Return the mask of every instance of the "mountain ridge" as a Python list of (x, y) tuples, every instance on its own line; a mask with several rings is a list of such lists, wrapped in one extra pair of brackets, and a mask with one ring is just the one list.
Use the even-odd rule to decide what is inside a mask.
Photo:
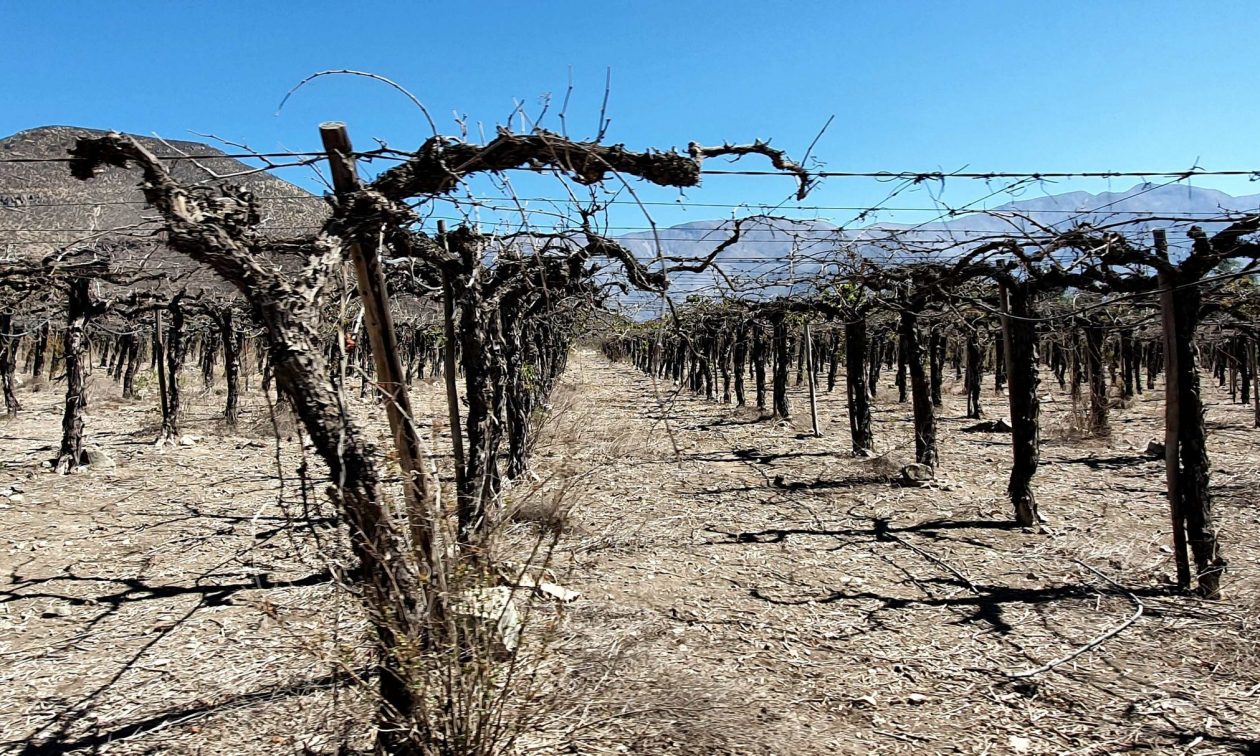
[[(886, 263), (947, 259), (966, 247), (969, 240), (1007, 234), (1035, 233), (1037, 224), (1061, 230), (1083, 222), (1093, 225), (1132, 222), (1125, 230), (1141, 236), (1158, 227), (1167, 230), (1174, 257), (1189, 246), (1184, 232), (1192, 225), (1202, 225), (1210, 232), (1222, 225), (1206, 222), (1213, 217), (1260, 210), (1260, 193), (1236, 196), (1217, 189), (1180, 184), (1138, 183), (1126, 190), (1092, 193), (1081, 190), (1012, 201), (983, 211), (964, 211), (954, 216), (920, 224), (881, 222), (844, 230), (828, 219), (784, 219), (762, 215), (743, 223), (740, 240), (730, 245), (718, 258), (723, 270), (683, 275), (674, 290), (686, 294), (711, 286), (723, 286), (730, 275), (748, 279), (772, 279), (775, 283), (804, 281), (822, 271), (824, 258), (834, 258), (836, 248), (849, 247), (871, 261)], [(735, 220), (695, 220), (654, 232), (634, 232), (618, 239), (641, 259), (649, 262), (659, 256), (703, 258), (733, 233)], [(911, 242), (920, 250), (908, 253), (902, 242)], [(1186, 218), (1178, 221), (1156, 220), (1162, 217)]]

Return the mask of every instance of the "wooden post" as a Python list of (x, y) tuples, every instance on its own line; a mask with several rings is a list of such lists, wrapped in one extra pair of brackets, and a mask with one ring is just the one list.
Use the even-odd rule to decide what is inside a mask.
[[(169, 416), (169, 399), (167, 390), (166, 369), (166, 348), (163, 331), (161, 310), (154, 310), (154, 356), (156, 365), (159, 393), (161, 414), (164, 419)], [(161, 446), (163, 440), (160, 436), (157, 444)]]
[[(376, 386), (383, 396), (387, 414), (404, 477), (412, 544), (428, 569), (433, 570), (438, 549), (436, 519), (440, 514), (440, 489), (427, 465), (429, 456), (416, 427), (399, 354), (398, 345), (377, 244), (351, 241), (349, 248), (358, 279), (358, 288), (364, 309), (365, 326), (369, 336), (376, 370)], [(355, 168), (351, 145), (345, 125), (337, 121), (320, 125), (321, 138), (328, 156), (335, 192), (344, 195), (359, 191), (360, 185)]]
[(812, 432), (814, 437), (821, 437), (818, 418), (816, 391), (816, 379), (814, 368), (811, 331), (808, 321), (803, 325), (804, 352), (806, 365), (805, 366), (808, 377), (808, 387)]
[[(1190, 589), (1191, 580), (1184, 515), (1181, 502), (1179, 460), (1180, 396), (1176, 317), (1174, 297), (1175, 278), (1166, 272), (1159, 272), (1158, 279), (1164, 336), (1165, 382), (1165, 445), (1166, 483), (1171, 516), (1178, 585), (1184, 590)], [(1167, 260), (1167, 243), (1165, 230), (1153, 230), (1156, 253)]]
[[(999, 282), (1000, 321), (1002, 334), (1002, 353), (1004, 373), (1008, 382), (1013, 367), (1012, 360), (1012, 338), (1010, 318), (1010, 295), (1006, 283)], [(1010, 393), (1008, 385), (1008, 394)]]
[(1252, 374), (1256, 377), (1256, 385), (1253, 386), (1253, 392), (1252, 396), (1253, 404), (1254, 427), (1260, 428), (1260, 359), (1258, 359), (1258, 352), (1260, 352), (1248, 332), (1247, 339), (1247, 352), (1249, 356)]
[[(444, 352), (444, 373), (456, 479), (456, 490), (462, 492), (466, 468), (465, 463), (463, 435), (458, 400), (455, 348), (456, 337), (454, 319), (454, 294), (449, 274), (443, 271), (443, 282), (444, 331), (446, 344)], [(447, 231), (445, 221), (439, 220), (437, 224), (440, 242), (449, 254), (446, 236)]]

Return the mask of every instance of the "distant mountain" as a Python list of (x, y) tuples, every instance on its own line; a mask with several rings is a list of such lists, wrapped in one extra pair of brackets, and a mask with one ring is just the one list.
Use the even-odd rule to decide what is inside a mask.
[[(1144, 218), (1172, 217), (1211, 218), (1234, 212), (1253, 211), (1260, 207), (1260, 194), (1235, 197), (1218, 190), (1179, 184), (1169, 185), (1141, 183), (1124, 192), (1106, 192), (1095, 194), (1077, 191), (1011, 202), (985, 212), (965, 215), (950, 220), (924, 226), (915, 231), (920, 236), (942, 238), (964, 238), (963, 234), (982, 235), (1010, 233), (1014, 229), (1035, 233), (1036, 226), (1015, 216), (1026, 216), (1037, 223), (1051, 228), (1064, 229), (1084, 223), (1096, 225), (1139, 220), (1136, 225), (1126, 227), (1125, 233), (1144, 234), (1155, 228), (1177, 230), (1192, 224), (1153, 220), (1145, 223)], [(884, 224), (877, 227), (881, 230), (900, 230), (914, 227), (906, 225)]]
[[(0, 139), (0, 259), (36, 259), (72, 244), (90, 245), (97, 240), (127, 241), (134, 246), (135, 264), (143, 264), (146, 271), (186, 272), (199, 267), (163, 246), (156, 232), (162, 227), (137, 186), (140, 177), (137, 171), (106, 170), (90, 181), (79, 181), (70, 175), (67, 150), (81, 137), (102, 136), (106, 131), (66, 126), (47, 126), (24, 131)], [(212, 157), (171, 159), (164, 163), (176, 178), (187, 186), (229, 184), (252, 191), (258, 199), (265, 232), (278, 237), (298, 236), (320, 227), (328, 215), (327, 205), (319, 198), (294, 185), (237, 160), (223, 157), (224, 151), (203, 143), (136, 136), (140, 143), (160, 157), (178, 158), (181, 154)], [(199, 271), (195, 283), (213, 283), (213, 275)]]
[[(1004, 234), (1035, 233), (1038, 225), (1061, 230), (1083, 223), (1098, 225), (1135, 220), (1125, 233), (1146, 234), (1153, 228), (1167, 228), (1174, 255), (1187, 244), (1182, 232), (1194, 222), (1168, 222), (1158, 217), (1214, 218), (1227, 213), (1260, 210), (1260, 194), (1236, 197), (1220, 191), (1181, 184), (1167, 185), (1141, 183), (1124, 192), (1087, 193), (1079, 191), (1015, 201), (981, 212), (972, 212), (929, 223), (915, 224), (880, 223), (842, 230), (829, 221), (762, 218), (746, 223), (740, 240), (721, 253), (722, 271), (737, 283), (745, 281), (751, 289), (773, 280), (776, 294), (804, 285), (823, 268), (822, 258), (834, 258), (837, 248), (849, 247), (873, 261), (927, 260), (957, 253), (957, 243)], [(657, 232), (638, 232), (621, 237), (621, 241), (644, 261), (663, 256), (703, 258), (733, 233), (734, 220), (694, 221)], [(673, 289), (676, 295), (730, 286), (717, 272), (677, 275)], [(901, 239), (927, 251), (906, 255)], [(1214, 224), (1199, 222), (1210, 231)]]

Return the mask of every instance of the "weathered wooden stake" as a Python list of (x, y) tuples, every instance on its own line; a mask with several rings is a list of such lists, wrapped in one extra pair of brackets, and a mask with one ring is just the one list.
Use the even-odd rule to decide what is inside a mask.
[[(166, 344), (163, 329), (161, 310), (154, 310), (154, 334), (153, 349), (157, 372), (161, 413), (164, 420), (170, 416), (170, 399), (168, 394)], [(159, 436), (158, 445), (162, 444), (163, 438)]]
[[(358, 288), (364, 309), (365, 327), (368, 333), (376, 370), (376, 385), (385, 400), (386, 411), (406, 483), (404, 489), (408, 507), (412, 546), (420, 555), (426, 569), (435, 570), (435, 557), (438, 553), (436, 518), (440, 515), (440, 490), (428, 465), (429, 455), (417, 430), (400, 359), (398, 344), (377, 244), (353, 241), (349, 246), (358, 281)], [(338, 194), (346, 195), (360, 190), (360, 183), (356, 173), (351, 145), (345, 125), (337, 121), (320, 125), (322, 142), (328, 156), (334, 188)]]
[[(1175, 279), (1162, 271), (1158, 278), (1164, 335), (1165, 373), (1165, 450), (1167, 492), (1170, 507), (1178, 585), (1185, 591), (1191, 587), (1191, 580), (1184, 515), (1181, 502), (1179, 460), (1180, 396), (1176, 317), (1174, 294)], [(1157, 252), (1166, 257), (1167, 253), (1166, 232), (1156, 229), (1153, 233)]]
[(807, 321), (803, 327), (804, 351), (806, 364), (805, 366), (808, 377), (808, 387), (812, 432), (814, 437), (821, 437), (817, 410), (816, 381), (813, 356), (812, 339), (809, 323)]
[[(444, 375), (447, 397), (449, 419), (455, 468), (456, 490), (462, 492), (466, 470), (462, 425), (459, 408), (456, 370), (457, 362), (455, 353), (456, 341), (454, 310), (454, 294), (449, 274), (443, 272), (443, 295), (444, 329), (446, 345), (444, 352)], [(446, 222), (439, 219), (437, 227), (441, 244), (446, 247)]]
[(1012, 338), (1010, 318), (1010, 295), (1007, 286), (1004, 282), (999, 282), (998, 287), (999, 294), (1000, 318), (1003, 350), (1001, 350), (1004, 372), (1008, 379), (1013, 369), (1012, 352)]

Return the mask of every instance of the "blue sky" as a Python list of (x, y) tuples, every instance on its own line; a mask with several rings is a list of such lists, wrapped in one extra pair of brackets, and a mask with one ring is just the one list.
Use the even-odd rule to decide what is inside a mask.
[[(1250, 2), (592, 2), (230, 2), (0, 2), (0, 134), (47, 124), (73, 124), (186, 139), (194, 130), (248, 143), (257, 150), (314, 149), (321, 120), (345, 120), (359, 148), (379, 138), (398, 148), (415, 147), (429, 134), (422, 117), (403, 96), (376, 82), (348, 78), (319, 80), (298, 93), (278, 116), (275, 109), (285, 92), (309, 73), (330, 68), (360, 68), (390, 77), (419, 95), (446, 131), (453, 133), (455, 112), (489, 128), (506, 117), (520, 100), (534, 114), (547, 92), (554, 97), (550, 127), (572, 71), (568, 127), (573, 136), (591, 136), (596, 128), (606, 73), (611, 68), (610, 139), (636, 148), (769, 138), (798, 158), (830, 116), (836, 118), (813, 152), (830, 170), (1169, 170), (1187, 167), (1260, 169), (1260, 54), (1260, 14)], [(712, 204), (778, 203), (791, 193), (790, 180), (711, 177), (686, 199)], [(890, 186), (871, 180), (831, 179), (806, 201), (805, 206), (865, 206), (880, 201)], [(653, 206), (661, 224), (729, 215), (729, 209)], [(1035, 186), (1033, 192), (1124, 190), (1136, 179)], [(976, 182), (950, 181), (943, 197), (956, 206), (992, 191)], [(1260, 192), (1260, 184), (1204, 177), (1195, 182), (1239, 194)], [(888, 204), (926, 207), (932, 200), (922, 188)], [(805, 210), (793, 214), (847, 220), (853, 213)], [(643, 224), (633, 208), (618, 210), (618, 223)], [(677, 192), (645, 192), (645, 198), (671, 202)], [(903, 213), (883, 220), (926, 220), (928, 216)], [(528, 192), (557, 194), (524, 178)], [(285, 175), (313, 189), (309, 174)]]

